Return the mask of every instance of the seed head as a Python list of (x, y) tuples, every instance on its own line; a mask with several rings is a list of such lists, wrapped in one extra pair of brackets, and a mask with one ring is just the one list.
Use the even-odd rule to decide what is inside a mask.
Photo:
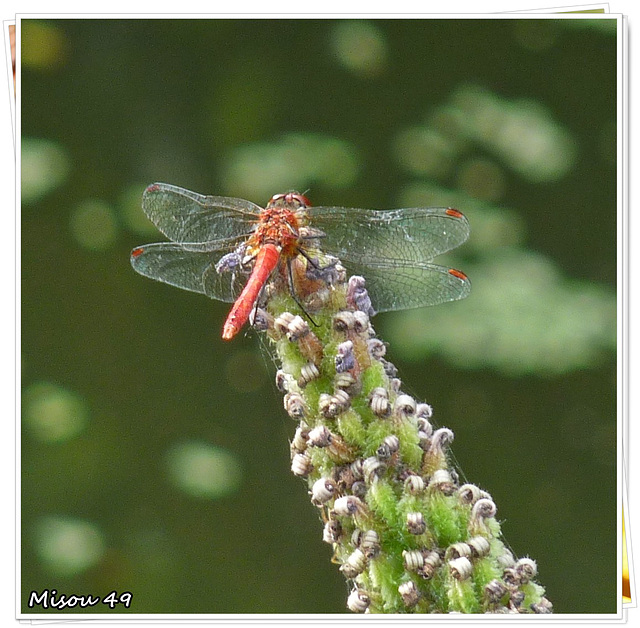
[(469, 578), (474, 570), (471, 561), (466, 557), (462, 556), (449, 561), (448, 565), (451, 572), (452, 576), (458, 580), (465, 580)]
[(355, 587), (347, 598), (347, 606), (352, 612), (359, 613), (364, 613), (367, 609), (369, 607), (370, 601), (369, 595), (364, 591)]

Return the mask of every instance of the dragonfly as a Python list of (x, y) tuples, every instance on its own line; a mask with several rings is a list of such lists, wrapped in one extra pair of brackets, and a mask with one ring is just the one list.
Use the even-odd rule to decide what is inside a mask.
[(223, 327), (222, 338), (231, 340), (247, 322), (271, 278), (277, 276), (285, 280), (297, 303), (294, 262), (302, 262), (310, 275), (328, 276), (338, 260), (351, 275), (364, 277), (367, 292), (376, 312), (424, 307), (464, 298), (470, 293), (471, 282), (462, 271), (432, 263), (433, 258), (464, 243), (469, 235), (469, 222), (459, 210), (447, 207), (376, 210), (326, 206), (313, 207), (305, 195), (295, 192), (275, 194), (264, 208), (250, 201), (231, 197), (203, 195), (165, 183), (153, 183), (143, 192), (143, 212), (170, 241), (144, 245), (134, 248), (130, 258), (133, 268), (141, 275), (233, 305)]

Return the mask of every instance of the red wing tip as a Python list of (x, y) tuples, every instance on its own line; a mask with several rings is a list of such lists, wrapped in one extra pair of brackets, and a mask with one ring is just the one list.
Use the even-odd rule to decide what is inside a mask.
[(154, 184), (151, 184), (145, 189), (145, 193), (149, 193), (157, 191), (161, 187), (156, 183), (152, 183)]
[(131, 258), (135, 259), (136, 258), (140, 256), (144, 251), (144, 247), (137, 247), (132, 250), (131, 254)]
[(447, 208), (446, 210), (446, 214), (453, 217), (458, 218), (464, 218), (464, 214), (458, 210), (453, 208)]
[(450, 269), (449, 268), (448, 273), (455, 277), (464, 281), (468, 281), (468, 277), (462, 272), (456, 269)]

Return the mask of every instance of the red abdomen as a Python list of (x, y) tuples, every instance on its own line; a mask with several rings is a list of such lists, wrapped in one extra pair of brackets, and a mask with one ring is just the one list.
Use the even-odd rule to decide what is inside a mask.
[(224, 324), (222, 338), (226, 340), (232, 339), (247, 321), (258, 297), (264, 285), (277, 264), (280, 256), (278, 248), (272, 242), (262, 245), (257, 255), (253, 270), (241, 294), (235, 302)]

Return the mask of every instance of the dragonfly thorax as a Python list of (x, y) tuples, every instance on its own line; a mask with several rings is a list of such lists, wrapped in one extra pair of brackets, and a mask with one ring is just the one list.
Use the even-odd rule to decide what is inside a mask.
[(250, 240), (249, 249), (258, 249), (267, 243), (275, 245), (283, 256), (291, 256), (297, 253), (300, 236), (299, 235), (300, 221), (295, 209), (280, 205), (270, 205), (261, 212), (258, 225)]

